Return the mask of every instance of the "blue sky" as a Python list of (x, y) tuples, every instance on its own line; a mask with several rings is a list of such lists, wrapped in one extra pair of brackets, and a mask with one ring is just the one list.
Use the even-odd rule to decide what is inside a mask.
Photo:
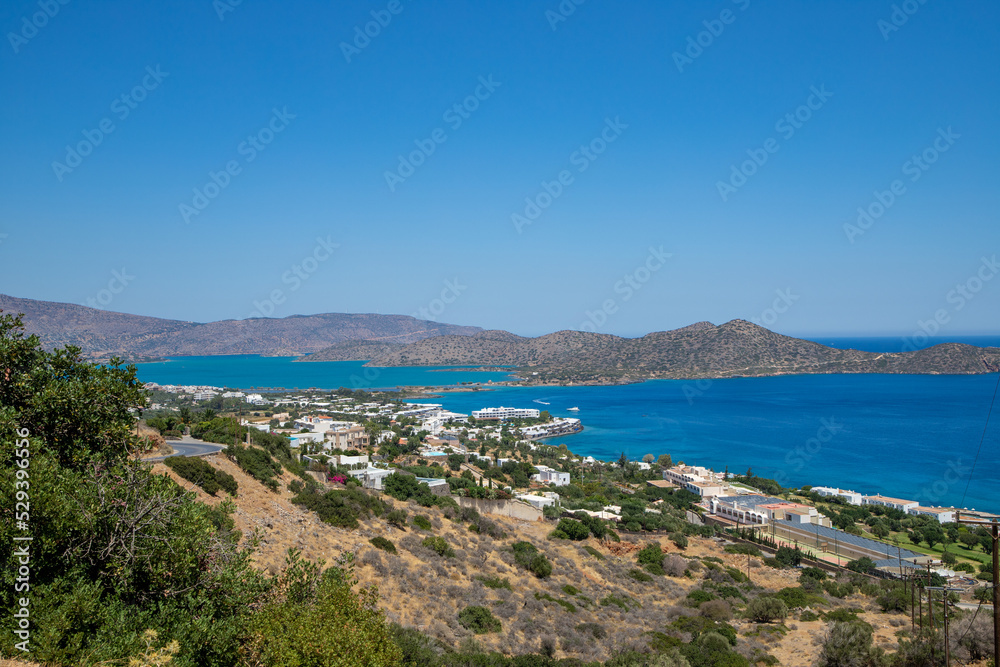
[(323, 312), (403, 313), (531, 335), (580, 328), (631, 336), (707, 320), (719, 323), (741, 316), (792, 335), (909, 335), (936, 320), (938, 336), (998, 332), (1000, 227), (998, 88), (1000, 5), (988, 2), (757, 2), (508, 2), (491, 6), (435, 0), (354, 3), (181, 0), (153, 8), (131, 2), (12, 1), (0, 9), (0, 117), (5, 137), (0, 179), (0, 293), (92, 305), (112, 310), (196, 321)]

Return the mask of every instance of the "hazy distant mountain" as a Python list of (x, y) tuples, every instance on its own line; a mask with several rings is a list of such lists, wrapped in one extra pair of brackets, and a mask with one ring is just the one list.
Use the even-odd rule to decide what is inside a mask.
[(562, 331), (535, 338), (524, 338), (502, 331), (484, 331), (468, 336), (448, 335), (425, 339), (373, 358), (370, 366), (469, 365), (507, 365), (521, 368), (527, 378), (542, 382), (561, 381), (615, 382), (653, 378), (704, 378), (814, 373), (873, 373), (968, 374), (1000, 371), (1000, 348), (981, 348), (958, 344), (944, 344), (912, 353), (875, 353), (831, 348), (817, 343), (781, 335), (743, 320), (735, 320), (719, 326), (703, 322), (676, 330), (651, 333), (640, 338), (628, 339), (607, 334)]
[[(46, 349), (71, 344), (80, 347), (88, 358), (103, 360), (115, 356), (130, 359), (194, 355), (250, 354), (271, 355), (291, 355), (312, 353), (346, 341), (408, 344), (430, 336), (475, 334), (482, 328), (444, 324), (398, 315), (333, 313), (272, 319), (228, 320), (205, 323), (186, 322), (112, 312), (72, 304), (33, 300), (0, 295), (0, 310), (9, 313), (23, 313), (26, 332), (38, 335)], [(383, 353), (393, 348), (382, 345), (378, 350)]]

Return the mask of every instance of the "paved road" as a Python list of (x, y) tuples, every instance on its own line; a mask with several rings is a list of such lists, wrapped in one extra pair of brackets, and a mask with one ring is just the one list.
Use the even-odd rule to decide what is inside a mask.
[[(222, 450), (226, 446), (207, 442), (187, 436), (183, 436), (180, 440), (168, 440), (167, 443), (173, 448), (174, 453), (169, 456), (185, 455), (186, 456), (193, 456), (214, 453)], [(152, 461), (161, 461), (168, 457), (158, 457), (145, 460)]]

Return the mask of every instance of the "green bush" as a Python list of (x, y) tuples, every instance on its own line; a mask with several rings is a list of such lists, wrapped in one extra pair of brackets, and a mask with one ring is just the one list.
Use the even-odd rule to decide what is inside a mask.
[(579, 521), (567, 518), (563, 518), (559, 522), (556, 530), (566, 535), (568, 539), (577, 541), (587, 539), (590, 535), (590, 529)]
[(385, 520), (391, 525), (400, 529), (405, 530), (407, 522), (407, 510), (397, 509), (388, 512), (385, 516)]
[(278, 487), (277, 476), (281, 475), (283, 470), (282, 464), (263, 449), (257, 447), (233, 444), (228, 446), (224, 451), (239, 467), (273, 491), (277, 491)]
[(595, 558), (599, 560), (605, 560), (605, 556), (598, 551), (598, 550), (591, 546), (587, 545), (583, 547), (586, 552)]
[(775, 558), (778, 562), (787, 567), (794, 567), (800, 564), (803, 556), (801, 551), (797, 547), (793, 548), (785, 546), (780, 546), (775, 554)]
[(653, 581), (653, 577), (641, 570), (637, 569), (633, 569), (628, 572), (628, 576), (640, 582), (648, 582)]
[(747, 605), (746, 612), (747, 617), (756, 622), (761, 623), (769, 623), (775, 620), (784, 619), (787, 615), (788, 609), (784, 601), (776, 597), (761, 596), (753, 600)]
[(660, 576), (664, 576), (663, 563), (665, 554), (662, 551), (658, 543), (651, 543), (637, 553), (637, 562), (652, 573)]
[(483, 634), (502, 631), (502, 622), (494, 616), (488, 608), (480, 606), (469, 606), (459, 612), (458, 617), (459, 622), (462, 626), (476, 634)]
[(600, 605), (605, 606), (614, 605), (626, 611), (629, 609), (631, 601), (627, 598), (609, 594), (600, 600)]
[(455, 556), (455, 552), (446, 541), (443, 537), (435, 536), (429, 536), (422, 541), (422, 545), (432, 550), (440, 556), (448, 558), (451, 558)]
[(384, 501), (356, 487), (348, 487), (341, 490), (331, 490), (323, 493), (311, 488), (304, 491), (292, 499), (293, 503), (301, 505), (317, 513), (320, 519), (334, 526), (351, 529), (358, 528), (358, 518), (366, 519), (371, 515), (380, 516), (389, 508)]
[(413, 525), (423, 530), (431, 530), (432, 526), (431, 522), (427, 516), (423, 515), (415, 515), (412, 520)]
[(703, 603), (717, 598), (717, 596), (709, 592), (702, 589), (694, 589), (687, 594), (686, 598), (690, 606), (697, 607)]
[(579, 589), (569, 584), (567, 584), (562, 587), (563, 592), (571, 596), (575, 596), (580, 593)]
[(544, 554), (540, 553), (535, 546), (528, 542), (522, 541), (513, 544), (512, 549), (517, 563), (539, 578), (546, 578), (552, 573), (552, 566)]
[(237, 494), (238, 484), (234, 477), (216, 468), (200, 457), (173, 456), (165, 459), (164, 464), (173, 470), (184, 479), (197, 485), (210, 495), (214, 496), (220, 489), (224, 490), (232, 496)]
[(763, 555), (761, 551), (757, 546), (748, 544), (731, 544), (724, 547), (724, 552), (732, 554), (741, 554), (762, 557)]
[(675, 532), (670, 535), (671, 541), (680, 549), (686, 549), (688, 545), (688, 540), (683, 532)]
[(331, 568), (320, 575), (308, 568), (302, 568), (281, 587), (289, 593), (269, 604), (250, 618), (248, 636), (239, 650), (248, 664), (262, 664), (275, 667), (297, 667), (303, 665), (362, 665), (382, 666), (398, 664), (401, 658), (400, 648), (393, 642), (382, 610), (378, 609), (378, 597), (374, 588), (363, 588), (355, 594), (351, 588), (356, 582), (350, 569)]
[(380, 549), (389, 553), (396, 554), (397, 550), (394, 544), (389, 540), (381, 536), (376, 536), (369, 540), (372, 545)]
[(510, 582), (507, 578), (494, 577), (476, 576), (475, 578), (481, 582), (487, 587), (493, 589), (499, 589), (503, 588), (508, 590), (512, 590)]

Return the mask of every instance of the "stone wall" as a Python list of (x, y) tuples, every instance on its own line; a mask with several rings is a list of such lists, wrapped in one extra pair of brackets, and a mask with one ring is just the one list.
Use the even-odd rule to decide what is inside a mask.
[(459, 496), (455, 498), (461, 507), (472, 507), (482, 514), (491, 514), (531, 521), (543, 519), (543, 511), (519, 500), (491, 500), (463, 497)]

